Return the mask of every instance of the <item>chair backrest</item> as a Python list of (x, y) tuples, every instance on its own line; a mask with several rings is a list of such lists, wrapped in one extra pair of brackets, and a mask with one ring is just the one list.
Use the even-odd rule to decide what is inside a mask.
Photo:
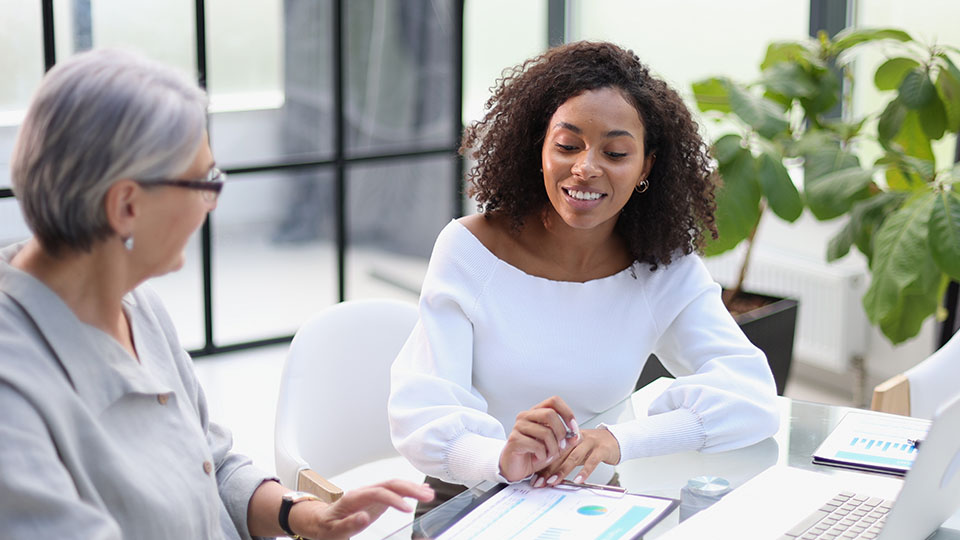
[(931, 419), (940, 406), (960, 394), (960, 333), (956, 333), (948, 342), (926, 359), (901, 374), (895, 376), (875, 387), (871, 409), (921, 418)]
[(391, 443), (387, 414), (390, 366), (418, 320), (417, 306), (412, 303), (386, 299), (345, 301), (325, 309), (308, 320), (298, 331), (293, 339), (283, 371), (276, 415), (275, 442), (277, 473), (284, 484), (295, 489), (297, 472), (308, 467), (328, 478), (365, 463), (398, 455)]

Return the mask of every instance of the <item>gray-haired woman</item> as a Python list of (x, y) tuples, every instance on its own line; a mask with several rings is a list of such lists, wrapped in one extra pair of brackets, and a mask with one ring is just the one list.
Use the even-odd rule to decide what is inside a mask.
[(229, 433), (208, 420), (204, 395), (160, 299), (141, 285), (146, 279), (181, 268), (186, 241), (215, 206), (224, 176), (215, 168), (205, 131), (206, 96), (196, 85), (174, 71), (128, 52), (97, 51), (80, 54), (54, 67), (42, 81), (20, 129), (12, 161), (13, 187), (34, 238), (0, 250), (0, 524), (5, 538), (244, 538), (294, 533), (313, 538), (345, 538), (361, 530), (388, 507), (412, 510), (402, 497), (430, 500), (430, 488), (396, 480), (352, 491), (332, 505), (292, 495), (274, 479), (254, 468), (248, 459), (232, 452)]

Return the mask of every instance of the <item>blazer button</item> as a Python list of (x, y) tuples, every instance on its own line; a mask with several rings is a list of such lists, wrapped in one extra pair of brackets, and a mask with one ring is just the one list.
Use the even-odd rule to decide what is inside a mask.
[(211, 462), (207, 461), (206, 460), (203, 464), (203, 469), (205, 473), (209, 475), (211, 474), (213, 470), (213, 466)]
[(157, 396), (157, 400), (161, 405), (165, 405), (168, 401), (169, 397), (168, 394), (158, 394)]

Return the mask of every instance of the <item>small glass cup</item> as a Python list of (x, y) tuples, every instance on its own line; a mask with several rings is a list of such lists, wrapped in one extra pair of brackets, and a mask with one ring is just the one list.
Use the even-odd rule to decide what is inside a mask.
[(729, 483), (725, 478), (713, 476), (699, 476), (691, 479), (681, 490), (681, 499), (679, 509), (679, 521), (683, 521), (716, 502), (732, 490)]

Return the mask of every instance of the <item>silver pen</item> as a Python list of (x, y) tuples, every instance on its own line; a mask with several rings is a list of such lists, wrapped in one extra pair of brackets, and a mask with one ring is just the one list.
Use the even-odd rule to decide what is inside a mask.
[(560, 485), (579, 487), (609, 491), (620, 493), (626, 493), (628, 489), (617, 486), (586, 483), (576, 483), (569, 480), (565, 479), (560, 482)]

